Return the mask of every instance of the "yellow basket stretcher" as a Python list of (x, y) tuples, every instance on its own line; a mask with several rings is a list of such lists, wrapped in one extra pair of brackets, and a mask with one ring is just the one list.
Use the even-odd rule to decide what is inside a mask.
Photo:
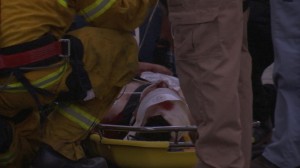
[(90, 135), (90, 140), (88, 144), (89, 152), (92, 155), (97, 156), (101, 156), (105, 158), (109, 161), (121, 168), (193, 168), (197, 161), (194, 145), (191, 141), (187, 142), (180, 142), (175, 139), (174, 142), (166, 141), (141, 141), (137, 140), (117, 139), (113, 139), (102, 136), (104, 131), (123, 131), (127, 132), (131, 131), (147, 133), (170, 132), (174, 133), (176, 138), (180, 132), (195, 132), (197, 128), (194, 126), (188, 126), (184, 127), (176, 126), (142, 127), (125, 126), (117, 125), (99, 124), (95, 127), (97, 131)]

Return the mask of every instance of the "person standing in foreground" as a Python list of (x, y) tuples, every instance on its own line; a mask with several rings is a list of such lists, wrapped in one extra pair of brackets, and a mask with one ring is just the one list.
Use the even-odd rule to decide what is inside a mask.
[(251, 155), (252, 105), (251, 70), (251, 59), (247, 47), (246, 26), (248, 11), (243, 14), (242, 5), (242, 0), (168, 0), (169, 12), (169, 17), (173, 27), (176, 67), (183, 92), (198, 127), (198, 138), (196, 142), (197, 153), (199, 160), (197, 167), (206, 168), (245, 168), (249, 167)]
[(274, 48), (274, 55), (275, 53), (273, 76), (277, 91), (277, 96), (274, 119), (275, 120), (271, 143), (266, 147), (262, 155), (254, 160), (252, 163), (251, 168), (295, 168), (300, 167), (300, 138), (299, 134), (300, 130), (299, 124), (300, 118), (300, 103), (299, 91), (300, 83), (300, 75), (299, 77), (300, 61), (300, 24), (299, 20), (300, 16), (300, 1), (292, 0), (270, 0), (271, 8), (271, 19), (272, 37)]

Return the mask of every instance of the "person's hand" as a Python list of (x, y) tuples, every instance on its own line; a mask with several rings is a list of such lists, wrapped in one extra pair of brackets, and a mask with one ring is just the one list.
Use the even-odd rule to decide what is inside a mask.
[(173, 75), (172, 71), (167, 68), (163, 66), (158, 64), (154, 64), (145, 62), (139, 62), (138, 73), (139, 76), (142, 72), (148, 71), (156, 73), (160, 73), (168, 75)]

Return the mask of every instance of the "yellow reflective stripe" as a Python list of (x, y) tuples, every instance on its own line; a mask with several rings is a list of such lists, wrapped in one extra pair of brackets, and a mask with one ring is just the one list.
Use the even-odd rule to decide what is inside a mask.
[(88, 130), (96, 123), (99, 123), (99, 120), (83, 110), (79, 108), (74, 105), (70, 105), (68, 106), (61, 104), (60, 107), (59, 112), (64, 116), (74, 122), (81, 126), (83, 129)]
[[(44, 77), (33, 82), (32, 83), (33, 86), (40, 88), (45, 88), (53, 84), (59, 80), (60, 80), (63, 74), (66, 70), (67, 64), (65, 64), (56, 71), (51, 73), (48, 75)], [(4, 91), (13, 92), (28, 91), (23, 87), (22, 83), (18, 82), (18, 83), (9, 84), (3, 89)]]
[(64, 7), (66, 7), (67, 9), (68, 5), (67, 0), (58, 0), (58, 3)]
[(109, 9), (116, 1), (117, 0), (96, 0), (94, 3), (82, 10), (80, 12), (81, 15), (85, 16), (85, 17), (87, 21), (91, 21), (95, 19), (95, 18), (99, 16)]
[(5, 153), (4, 155), (0, 156), (0, 165), (2, 166), (6, 166), (8, 163), (12, 162), (12, 161), (15, 157), (15, 153), (9, 152)]

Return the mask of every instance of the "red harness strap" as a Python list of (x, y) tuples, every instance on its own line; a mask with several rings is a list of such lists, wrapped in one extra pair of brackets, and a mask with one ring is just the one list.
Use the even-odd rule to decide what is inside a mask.
[(41, 47), (14, 54), (5, 55), (1, 55), (0, 53), (0, 70), (2, 69), (19, 67), (22, 66), (32, 63), (36, 62), (41, 61), (54, 56), (61, 55), (62, 51), (62, 49), (61, 42), (57, 41), (55, 41), (51, 43)]

